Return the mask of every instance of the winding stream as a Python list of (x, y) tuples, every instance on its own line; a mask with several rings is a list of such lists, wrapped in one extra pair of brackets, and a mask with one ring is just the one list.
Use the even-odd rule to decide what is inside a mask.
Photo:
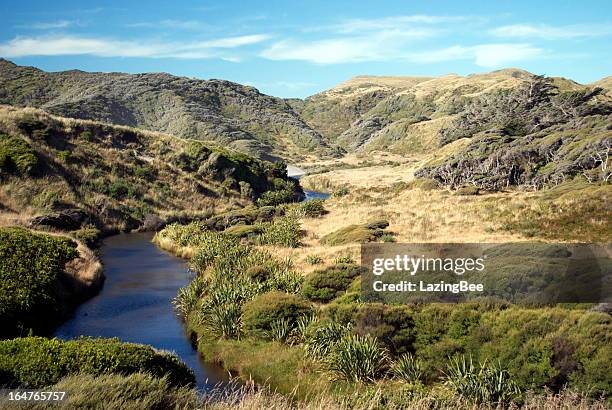
[[(123, 341), (150, 345), (156, 348), (174, 352), (195, 372), (198, 390), (204, 391), (229, 380), (228, 373), (219, 366), (203, 361), (194, 347), (171, 303), (180, 288), (187, 285), (193, 279), (193, 274), (187, 268), (185, 261), (156, 247), (151, 241), (153, 233), (131, 233), (112, 236), (105, 239), (100, 249), (106, 280), (103, 288), (98, 295), (79, 306), (70, 318), (57, 329), (54, 335), (62, 339), (73, 339), (81, 336), (102, 337), (116, 337)], [(305, 191), (306, 199), (326, 198), (330, 195), (312, 191)]]
[(82, 335), (96, 337), (116, 337), (123, 341), (153, 345), (155, 348), (174, 352), (195, 372), (198, 390), (207, 390), (220, 383), (228, 382), (228, 374), (221, 367), (202, 361), (198, 353), (193, 347), (182, 323), (175, 313), (171, 301), (176, 295), (179, 288), (185, 286), (191, 281), (193, 274), (187, 268), (185, 261), (157, 248), (151, 241), (153, 233), (132, 233), (112, 236), (105, 239), (100, 249), (106, 277), (105, 285), (98, 295), (79, 306), (71, 318), (56, 330), (55, 336), (64, 339), (73, 339)]

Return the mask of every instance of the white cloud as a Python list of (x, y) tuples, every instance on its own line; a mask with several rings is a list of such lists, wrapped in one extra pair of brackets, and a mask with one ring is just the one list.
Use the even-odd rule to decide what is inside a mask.
[(412, 40), (427, 37), (431, 35), (430, 31), (414, 29), (416, 30), (391, 30), (377, 32), (367, 36), (356, 36), (325, 39), (308, 42), (295, 40), (284, 40), (276, 42), (260, 53), (262, 57), (273, 60), (296, 60), (307, 61), (319, 64), (331, 64), (370, 61), (379, 61), (397, 57), (402, 47)]
[(265, 34), (258, 34), (216, 39), (198, 42), (166, 42), (144, 41), (130, 41), (69, 36), (17, 37), (7, 42), (0, 44), (0, 56), (9, 57), (18, 57), (40, 55), (50, 56), (55, 55), (92, 55), (104, 57), (132, 57), (197, 59), (202, 58), (223, 57), (222, 49), (229, 49), (259, 43), (271, 37)]
[(509, 25), (496, 28), (489, 31), (490, 34), (497, 37), (514, 38), (538, 38), (548, 40), (577, 38), (603, 36), (612, 34), (612, 26), (608, 25), (580, 25), (558, 26), (559, 27), (545, 25), (514, 24), (516, 25)]
[(344, 33), (349, 33), (376, 30), (382, 30), (403, 29), (417, 25), (428, 25), (464, 21), (468, 17), (460, 16), (442, 16), (420, 15), (410, 15), (406, 16), (393, 16), (375, 19), (351, 19), (329, 28), (335, 29), (339, 32)]
[(406, 57), (412, 61), (422, 63), (434, 63), (447, 61), (466, 60), (473, 60), (476, 65), (489, 68), (496, 67), (502, 67), (510, 64), (532, 59), (543, 56), (546, 50), (527, 44), (499, 43), (501, 44), (486, 44), (471, 46), (455, 46), (431, 51), (415, 53)]
[(514, 43), (498, 43), (467, 46), (457, 45), (445, 48), (423, 51), (417, 51), (408, 40), (420, 36), (404, 33), (390, 32), (382, 32), (370, 37), (353, 37), (330, 39), (307, 42), (292, 40), (284, 40), (276, 42), (262, 52), (260, 56), (273, 60), (295, 60), (306, 61), (318, 64), (335, 64), (374, 61), (383, 61), (402, 60), (417, 63), (436, 63), (448, 61), (467, 60), (473, 60), (474, 64), (483, 67), (501, 67), (506, 65), (540, 57), (545, 54), (545, 50), (530, 44)]
[(139, 22), (126, 24), (125, 27), (134, 28), (153, 28), (176, 29), (186, 29), (190, 30), (197, 29), (204, 27), (204, 26), (201, 22), (193, 20), (177, 20), (168, 19), (164, 20), (158, 21)]
[(40, 22), (24, 25), (16, 26), (22, 28), (34, 29), (41, 30), (45, 30), (56, 29), (67, 28), (78, 24), (78, 21), (66, 20), (57, 20), (59, 21), (44, 22)]

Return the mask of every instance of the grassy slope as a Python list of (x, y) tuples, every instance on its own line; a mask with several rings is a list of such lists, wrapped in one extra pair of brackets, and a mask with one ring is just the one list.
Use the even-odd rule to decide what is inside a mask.
[(33, 67), (19, 66), (0, 58), (0, 85), (4, 92), (0, 98), (0, 103), (21, 106), (34, 106), (65, 117), (88, 119), (164, 132), (187, 138), (210, 140), (249, 153), (265, 156), (273, 155), (285, 158), (302, 158), (314, 154), (327, 154), (331, 152), (321, 135), (306, 125), (284, 100), (259, 93), (255, 88), (221, 80), (201, 80), (162, 73), (135, 74), (117, 73), (91, 73), (75, 70), (53, 73), (48, 73)]
[(274, 175), (284, 178), (282, 169), (275, 170), (272, 164), (201, 142), (191, 141), (164, 134), (82, 120), (75, 120), (51, 116), (40, 110), (0, 106), (0, 133), (4, 134), (3, 141), (16, 137), (35, 154), (35, 166), (23, 173), (9, 163), (1, 176), (0, 199), (3, 224), (23, 222), (26, 217), (68, 207), (77, 207), (85, 210), (100, 227), (108, 229), (130, 229), (140, 226), (147, 215), (154, 214), (167, 218), (183, 214), (206, 214), (213, 210), (244, 205), (265, 191), (273, 188)]

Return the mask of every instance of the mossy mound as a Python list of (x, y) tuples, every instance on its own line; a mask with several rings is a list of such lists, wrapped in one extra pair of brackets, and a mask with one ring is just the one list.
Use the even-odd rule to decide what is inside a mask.
[(384, 220), (374, 221), (369, 223), (358, 225), (350, 225), (328, 234), (319, 239), (321, 244), (330, 246), (343, 245), (353, 243), (364, 243), (377, 241), (382, 236), (385, 234), (385, 229), (390, 224)]

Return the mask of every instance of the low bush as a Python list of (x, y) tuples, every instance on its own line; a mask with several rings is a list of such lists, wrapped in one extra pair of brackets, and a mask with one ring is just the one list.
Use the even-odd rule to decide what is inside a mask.
[(24, 228), (0, 228), (0, 337), (8, 337), (27, 334), (31, 329), (36, 333), (49, 331), (62, 315), (67, 307), (62, 305), (59, 294), (60, 282), (60, 275), (66, 263), (78, 256), (75, 242), (61, 237), (33, 233)]
[(313, 218), (322, 216), (326, 214), (327, 212), (324, 206), (324, 200), (320, 199), (314, 199), (312, 200), (303, 202), (299, 205), (299, 209), (302, 214), (306, 217)]
[(121, 342), (117, 339), (99, 339), (85, 338), (69, 341), (36, 337), (25, 337), (16, 339), (0, 341), (0, 385), (21, 386), (32, 388), (41, 388), (56, 383), (63, 377), (71, 374), (84, 373), (99, 375), (113, 373), (125, 375), (140, 372), (146, 372), (157, 377), (167, 376), (171, 385), (192, 385), (196, 380), (191, 370), (173, 355), (156, 351), (150, 346)]
[(361, 336), (349, 334), (341, 338), (333, 347), (329, 356), (324, 359), (325, 368), (330, 373), (332, 378), (336, 380), (343, 380), (355, 382), (373, 382), (386, 374), (388, 363), (388, 356), (385, 350), (379, 346), (375, 338), (368, 336)]
[(264, 192), (257, 200), (257, 205), (261, 207), (266, 206), (276, 206), (286, 203), (297, 202), (304, 196), (300, 197), (296, 192), (296, 183), (290, 180), (286, 180), (279, 178), (275, 178), (273, 181), (274, 190)]
[(308, 356), (317, 359), (322, 359), (328, 356), (331, 352), (335, 344), (345, 336), (351, 333), (352, 325), (344, 325), (334, 321), (328, 321), (321, 323), (315, 323), (315, 326), (310, 326), (305, 329), (304, 343), (304, 347)]
[(520, 390), (516, 384), (511, 378), (507, 370), (503, 369), (500, 365), (494, 365), (488, 362), (475, 363), (471, 357), (467, 360), (465, 356), (460, 357), (462, 358), (455, 357), (450, 360), (445, 373), (445, 385), (455, 392), (473, 403), (499, 404), (503, 405), (507, 405), (520, 395)]
[[(133, 373), (128, 375), (106, 374), (95, 376), (88, 374), (69, 375), (61, 379), (51, 390), (67, 392), (61, 407), (72, 409), (175, 409), (184, 409), (197, 408), (199, 404), (199, 399), (195, 389), (188, 387), (176, 387), (171, 385), (166, 377), (155, 377), (145, 373)], [(37, 402), (35, 409), (57, 409), (58, 405), (53, 402)], [(14, 407), (23, 409), (23, 404)]]
[(257, 236), (262, 233), (263, 229), (260, 225), (234, 225), (224, 230), (223, 233), (233, 238), (241, 239), (242, 238), (253, 238)]
[(346, 186), (342, 186), (337, 188), (332, 192), (332, 196), (337, 197), (342, 197), (348, 195), (350, 192), (349, 188)]
[(14, 173), (21, 176), (32, 175), (36, 170), (39, 164), (39, 160), (35, 152), (26, 141), (21, 138), (0, 133), (0, 173)]
[(265, 336), (267, 332), (271, 331), (274, 323), (283, 320), (288, 321), (291, 327), (295, 326), (299, 318), (305, 316), (312, 314), (312, 308), (308, 302), (295, 295), (285, 293), (277, 291), (271, 291), (257, 296), (250, 301), (246, 303), (243, 309), (243, 322), (246, 329), (252, 334)]
[(329, 268), (313, 272), (307, 276), (302, 289), (303, 296), (311, 300), (321, 302), (328, 302), (345, 292), (355, 277), (359, 275), (360, 271), (358, 266), (350, 264), (339, 264)]
[(350, 225), (330, 233), (324, 236), (319, 240), (321, 244), (330, 246), (343, 245), (353, 243), (363, 243), (377, 241), (385, 233), (384, 229), (389, 225), (387, 221), (374, 221), (369, 223), (358, 225)]
[(315, 255), (308, 255), (306, 258), (306, 262), (311, 265), (318, 265), (323, 263), (323, 259), (321, 256)]
[(413, 354), (405, 353), (397, 358), (390, 366), (390, 371), (393, 377), (409, 383), (417, 383), (423, 381), (423, 377), (424, 375), (421, 362)]
[(302, 235), (301, 226), (298, 219), (293, 216), (285, 216), (276, 219), (270, 222), (258, 224), (261, 230), (261, 234), (256, 239), (256, 243), (262, 245), (275, 245), (294, 248), (300, 246), (300, 239)]
[(101, 232), (96, 226), (92, 225), (86, 225), (76, 230), (69, 232), (74, 238), (83, 242), (90, 247), (95, 245), (100, 238)]

